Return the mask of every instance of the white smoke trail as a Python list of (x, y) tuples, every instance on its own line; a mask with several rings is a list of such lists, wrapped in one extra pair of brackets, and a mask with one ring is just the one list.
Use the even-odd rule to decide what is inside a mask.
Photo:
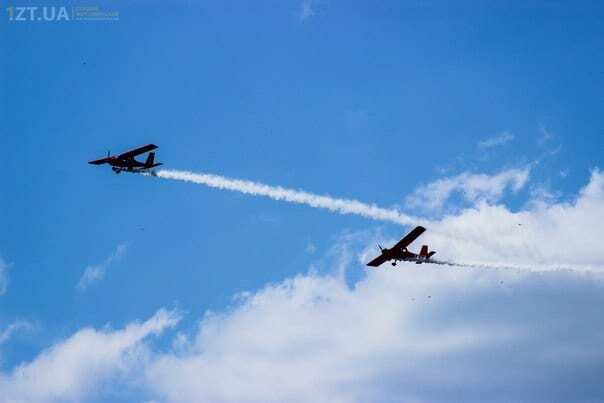
[[(439, 235), (434, 240), (438, 240), (440, 244), (451, 242), (457, 243), (464, 241), (468, 248), (475, 252), (468, 252), (461, 255), (454, 250), (449, 250), (449, 259), (441, 260), (437, 259), (433, 263), (461, 268), (526, 270), (538, 272), (553, 271), (563, 271), (602, 272), (602, 267), (598, 264), (591, 265), (587, 264), (533, 262), (531, 256), (524, 256), (528, 260), (525, 264), (496, 261), (470, 261), (463, 259), (477, 253), (484, 258), (484, 250), (480, 247), (481, 239), (476, 239), (475, 231), (466, 236), (445, 220), (441, 221), (432, 221), (407, 215), (395, 209), (389, 209), (351, 199), (344, 199), (276, 186), (245, 180), (230, 178), (218, 175), (174, 170), (160, 170), (151, 175), (161, 178), (194, 183), (214, 188), (228, 190), (256, 196), (263, 196), (268, 198), (320, 208), (341, 214), (353, 214), (376, 220), (386, 221), (406, 226), (411, 225), (422, 225), (430, 228), (430, 235)], [(478, 220), (474, 229), (483, 227), (485, 240), (489, 237), (493, 226), (491, 222), (485, 222)], [(499, 248), (505, 248), (505, 244), (499, 243), (497, 248), (491, 252), (496, 256)], [(513, 214), (509, 213), (509, 219), (517, 219)]]
[(307, 205), (316, 208), (321, 208), (342, 214), (353, 214), (377, 220), (386, 221), (404, 225), (414, 225), (422, 223), (422, 220), (404, 214), (394, 209), (385, 209), (372, 204), (368, 204), (355, 200), (334, 198), (329, 196), (319, 195), (303, 191), (268, 185), (252, 181), (229, 178), (217, 175), (184, 171), (168, 170), (160, 170), (154, 175), (161, 178), (185, 181), (220, 189), (224, 189), (257, 196), (264, 196), (272, 199)]
[(458, 268), (475, 269), (498, 270), (527, 271), (540, 273), (551, 272), (571, 272), (594, 273), (601, 273), (603, 268), (591, 265), (552, 264), (512, 264), (501, 262), (472, 262), (436, 260), (436, 259), (428, 264), (433, 264)]

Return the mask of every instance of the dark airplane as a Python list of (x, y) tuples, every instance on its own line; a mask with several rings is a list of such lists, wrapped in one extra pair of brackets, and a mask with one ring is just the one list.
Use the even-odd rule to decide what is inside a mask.
[[(112, 170), (117, 174), (123, 171), (137, 173), (150, 172), (152, 169), (163, 164), (154, 162), (155, 152), (150, 152), (148, 152), (156, 149), (159, 147), (151, 143), (146, 145), (117, 155), (111, 156), (109, 151), (107, 157), (97, 160), (89, 161), (89, 164), (99, 165), (107, 163), (112, 166)], [(134, 157), (147, 152), (149, 153), (145, 162), (144, 163), (136, 160)]]
[(391, 248), (382, 248), (379, 244), (378, 246), (381, 252), (381, 255), (370, 261), (367, 266), (377, 267), (386, 262), (392, 260), (392, 266), (396, 266), (397, 261), (411, 261), (418, 264), (431, 262), (431, 257), (437, 252), (433, 251), (428, 252), (428, 245), (423, 245), (419, 254), (416, 254), (407, 250), (408, 246), (426, 230), (423, 226), (418, 226)]

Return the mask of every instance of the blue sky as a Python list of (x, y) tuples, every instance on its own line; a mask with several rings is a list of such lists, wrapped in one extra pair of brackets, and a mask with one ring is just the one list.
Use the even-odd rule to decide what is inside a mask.
[[(1, 21), (0, 102), (2, 166), (0, 173), (0, 247), (6, 290), (0, 297), (0, 332), (18, 321), (28, 322), (0, 344), (0, 371), (8, 378), (17, 365), (35, 361), (43, 352), (87, 327), (121, 329), (136, 320), (145, 321), (163, 308), (179, 313), (180, 324), (151, 343), (159, 352), (174, 346), (175, 333), (194, 334), (205, 311), (227, 314), (238, 308), (232, 297), (241, 292), (262, 293), (266, 286), (307, 274), (312, 266), (324, 275), (345, 262), (348, 284), (368, 280), (359, 259), (376, 240), (395, 240), (407, 227), (184, 183), (132, 175), (115, 175), (108, 169), (86, 165), (86, 161), (148, 142), (159, 144), (158, 158), (169, 169), (207, 172), (374, 203), (433, 220), (464, 216), (461, 209), (487, 205), (530, 214), (538, 201), (554, 207), (574, 202), (588, 183), (599, 183), (592, 170), (603, 167), (604, 138), (602, 113), (604, 8), (598, 3), (544, 2), (517, 3), (463, 2), (454, 6), (447, 3), (310, 1), (249, 2), (100, 2), (102, 9), (119, 11), (118, 21), (9, 21), (5, 10)], [(175, 399), (169, 392), (133, 387), (126, 397), (103, 389), (59, 398), (64, 400)], [(429, 211), (409, 202), (411, 195), (443, 191), (437, 181), (449, 179), (458, 192), (445, 193), (446, 204)], [(104, 276), (80, 290), (77, 286), (87, 267), (103, 265)], [(492, 178), (511, 170), (526, 170), (517, 190)], [(573, 266), (577, 261), (543, 251), (539, 263)], [(450, 257), (466, 259), (474, 249), (447, 249), (444, 240), (433, 248), (448, 251)], [(604, 266), (600, 254), (580, 262), (595, 267)], [(420, 400), (439, 400), (436, 390), (416, 395)], [(351, 392), (353, 402), (379, 386), (367, 384), (367, 391)], [(602, 235), (602, 222), (593, 221), (590, 234)], [(551, 299), (565, 292), (554, 279)], [(477, 185), (472, 175), (483, 175), (489, 186)], [(532, 295), (528, 283), (520, 283), (526, 299)], [(591, 303), (569, 299), (566, 308)], [(564, 236), (555, 238), (554, 248), (564, 248)], [(486, 248), (479, 257), (486, 262), (493, 250)], [(534, 264), (531, 256), (513, 263)], [(548, 214), (535, 214), (535, 226)], [(480, 291), (475, 298), (495, 299)], [(81, 5), (54, 1), (53, 6)], [(534, 396), (517, 392), (512, 399)], [(603, 360), (589, 364), (602, 369)], [(497, 263), (508, 261), (499, 254)]]

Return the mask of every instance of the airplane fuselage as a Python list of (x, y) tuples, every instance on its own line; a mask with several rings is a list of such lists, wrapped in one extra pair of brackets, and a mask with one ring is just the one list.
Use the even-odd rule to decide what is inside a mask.
[(122, 168), (126, 169), (128, 168), (132, 168), (143, 167), (146, 165), (145, 164), (134, 159), (122, 159), (115, 157), (109, 157), (107, 163), (113, 167)]
[(414, 262), (418, 264), (428, 262), (430, 258), (426, 256), (422, 256), (409, 251), (405, 249), (401, 250), (387, 249), (383, 249), (382, 253), (387, 260), (392, 261), (391, 265), (395, 266), (397, 261), (407, 261)]

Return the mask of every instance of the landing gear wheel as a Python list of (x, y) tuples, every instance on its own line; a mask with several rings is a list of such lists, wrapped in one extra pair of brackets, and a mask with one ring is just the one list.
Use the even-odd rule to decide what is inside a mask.
[(392, 262), (391, 264), (392, 266), (396, 266), (396, 262)]

